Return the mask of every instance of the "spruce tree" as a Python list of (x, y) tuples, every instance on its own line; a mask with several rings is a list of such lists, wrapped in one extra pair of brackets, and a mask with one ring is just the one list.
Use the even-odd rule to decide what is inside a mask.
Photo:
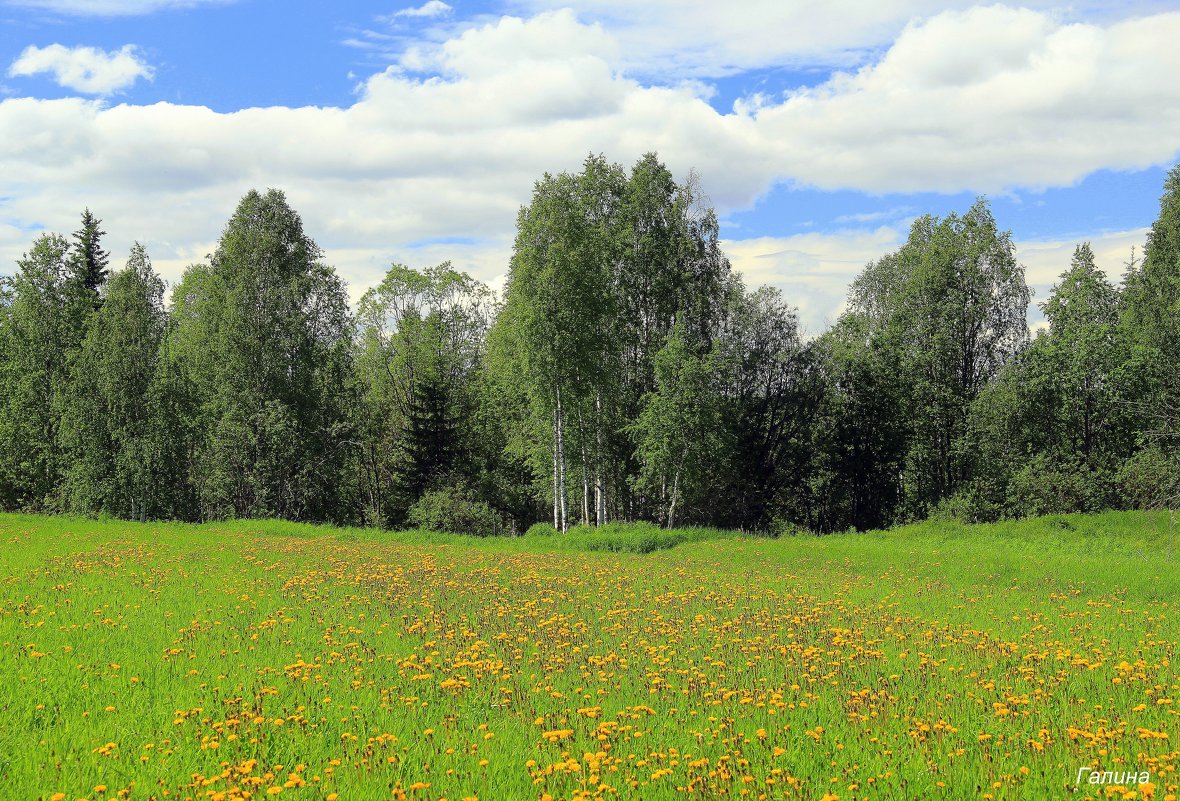
[(407, 464), (404, 477), (404, 488), (408, 497), (414, 501), (428, 490), (434, 489), (450, 475), (459, 450), (459, 424), (443, 382), (434, 377), (426, 377), (420, 384), (414, 397), (409, 404), (403, 449)]
[(1160, 213), (1149, 232), (1142, 264), (1131, 268), (1126, 277), (1120, 325), (1131, 347), (1131, 359), (1126, 371), (1125, 381), (1129, 388), (1127, 404), (1138, 412), (1141, 427), (1153, 430), (1180, 428), (1174, 421), (1180, 414), (1180, 383), (1174, 367), (1180, 357), (1180, 164), (1168, 173), (1160, 203)]
[(102, 221), (95, 217), (87, 207), (82, 214), (82, 227), (74, 233), (71, 258), (71, 276), (78, 288), (89, 294), (97, 307), (99, 294), (109, 275), (108, 263), (110, 254), (102, 249), (101, 240), (106, 233), (100, 227)]

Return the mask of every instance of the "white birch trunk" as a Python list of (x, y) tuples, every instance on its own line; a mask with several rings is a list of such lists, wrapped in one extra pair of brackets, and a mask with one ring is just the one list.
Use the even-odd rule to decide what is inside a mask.
[(675, 509), (678, 499), (679, 482), (681, 474), (681, 468), (682, 462), (678, 466), (674, 475), (670, 501), (667, 516), (667, 528), (674, 528), (675, 513)]
[(603, 473), (602, 418), (602, 410), (601, 393), (596, 391), (595, 402), (595, 426), (596, 442), (595, 465), (595, 480), (594, 484), (596, 523), (599, 527), (606, 523), (606, 497)]
[(558, 453), (559, 446), (558, 415), (557, 407), (555, 405), (553, 416), (553, 525), (556, 530), (561, 530), (561, 523), (559, 513), (560, 509), (559, 502), (559, 476)]
[(584, 444), (581, 449), (582, 473), (582, 524), (589, 525), (591, 521), (590, 516), (590, 478), (589, 480), (590, 468), (587, 453)]
[(563, 533), (568, 531), (568, 508), (566, 486), (566, 469), (564, 449), (564, 417), (562, 408), (560, 388), (558, 387), (556, 393), (557, 446), (556, 450), (557, 454), (560, 516), (560, 529)]

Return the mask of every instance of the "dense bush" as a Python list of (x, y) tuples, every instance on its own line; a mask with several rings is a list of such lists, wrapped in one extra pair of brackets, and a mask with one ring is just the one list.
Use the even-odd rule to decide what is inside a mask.
[(524, 536), (544, 536), (549, 537), (558, 535), (559, 533), (555, 527), (551, 524), (546, 522), (539, 522), (530, 526)]
[(424, 493), (408, 510), (409, 522), (415, 527), (432, 531), (479, 536), (494, 536), (509, 533), (506, 524), (499, 512), (461, 488), (448, 487)]
[(1105, 473), (1079, 465), (1059, 466), (1043, 455), (1036, 455), (1011, 477), (1007, 502), (1017, 516), (1034, 516), (1052, 514), (1094, 512), (1108, 507), (1108, 481)]
[(1122, 494), (1128, 504), (1133, 508), (1147, 509), (1152, 508), (1174, 508), (1180, 500), (1180, 460), (1173, 454), (1167, 453), (1156, 443), (1139, 451), (1122, 465), (1116, 479)]

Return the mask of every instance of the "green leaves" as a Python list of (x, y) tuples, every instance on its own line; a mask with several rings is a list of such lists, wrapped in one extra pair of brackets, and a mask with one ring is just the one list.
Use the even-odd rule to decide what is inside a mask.
[(686, 339), (683, 325), (677, 325), (655, 357), (656, 390), (645, 395), (643, 410), (630, 429), (636, 438), (636, 456), (641, 465), (638, 483), (646, 492), (663, 500), (661, 520), (669, 527), (674, 526), (677, 504), (683, 505), (685, 495), (696, 497), (712, 471), (723, 441), (722, 372), (716, 347), (704, 353), (697, 352)]
[(915, 221), (906, 244), (898, 252), (869, 265), (853, 285), (852, 308), (865, 321), (869, 347), (893, 350), (900, 373), (902, 413), (909, 422), (904, 467), (899, 478), (909, 515), (921, 517), (970, 477), (970, 455), (965, 445), (971, 404), (982, 390), (1028, 341), (1026, 318), (1029, 295), (1023, 268), (1016, 262), (1010, 233), (1000, 232), (985, 200), (979, 199), (964, 215), (952, 214), (941, 220), (927, 215)]
[(68, 364), (82, 337), (71, 314), (68, 288), (70, 248), (65, 238), (53, 233), (39, 236), (18, 264), (11, 286), (11, 299), (5, 308), (0, 335), (3, 359), (0, 363), (0, 498), (7, 506), (38, 509), (54, 509), (64, 461), (58, 441), (59, 418), (68, 390)]
[(171, 514), (168, 485), (162, 480), (167, 472), (158, 438), (163, 422), (158, 393), (160, 347), (167, 327), (163, 282), (154, 271), (143, 247), (136, 243), (125, 268), (108, 281), (105, 302), (94, 315), (81, 349), (71, 366), (71, 386), (62, 414), (60, 440), (70, 459), (63, 486), (64, 505), (75, 511), (105, 513), (135, 519)]
[(0, 288), (0, 506), (146, 517), (278, 517), (401, 525), (412, 508), (494, 519), (517, 531), (552, 509), (554, 529), (619, 519), (682, 520), (758, 529), (780, 520), (818, 530), (881, 526), (933, 512), (979, 517), (1139, 502), (1174, 469), (1180, 412), (1180, 167), (1170, 172), (1143, 264), (1131, 266), (1122, 292), (1099, 269), (1090, 246), (1081, 244), (1042, 308), (1049, 326), (1030, 343), (1025, 320), (1030, 295), (1012, 243), (982, 198), (961, 214), (916, 219), (902, 248), (869, 264), (851, 287), (848, 311), (829, 333), (803, 341), (790, 302), (774, 289), (746, 290), (721, 251), (718, 221), (692, 173), (679, 183), (653, 153), (626, 170), (592, 154), (577, 174), (544, 175), (521, 212), (502, 304), (486, 286), (446, 263), (421, 271), (397, 264), (350, 309), (343, 284), (280, 191), (250, 192), (238, 203), (209, 262), (190, 266), (164, 309), (164, 285), (138, 245), (123, 270), (109, 276), (100, 221), (87, 210), (73, 240), (41, 235)]
[(244, 197), (229, 222), (208, 267), (192, 268), (178, 290), (176, 325), (169, 342), (179, 375), (189, 382), (193, 419), (188, 429), (193, 439), (189, 474), (200, 495), (203, 516), (273, 516), (321, 520), (329, 519), (339, 511), (335, 495), (345, 460), (346, 411), (350, 404), (351, 342), (352, 327), (344, 286), (331, 268), (320, 263), (320, 248), (303, 232), (301, 220), (278, 190), (251, 192)]
[(394, 264), (379, 285), (365, 293), (358, 306), (359, 335), (355, 372), (364, 402), (355, 414), (358, 432), (369, 445), (357, 458), (360, 503), (369, 519), (384, 525), (400, 524), (414, 500), (427, 491), (452, 480), (473, 479), (478, 472), (476, 454), (480, 449), (476, 442), (479, 371), (483, 368), (486, 336), (494, 308), (492, 292), (484, 285), (444, 263), (421, 272)]

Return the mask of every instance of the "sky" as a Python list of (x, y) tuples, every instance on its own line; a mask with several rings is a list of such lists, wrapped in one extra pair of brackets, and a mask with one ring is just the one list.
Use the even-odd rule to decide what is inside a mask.
[(749, 284), (779, 286), (812, 336), (839, 316), (848, 284), (868, 262), (898, 248), (917, 215), (961, 212), (985, 194), (1002, 229), (1010, 230), (1037, 302), (1045, 299), (1078, 242), (1091, 241), (1101, 267), (1117, 280), (1155, 218), (1164, 177), (1180, 152), (1180, 15), (1173, 2), (1030, 2), (1017, 6), (910, 0), (733, 0), (729, 2), (590, 0), (572, 6), (547, 0), (322, 3), (308, 0), (0, 0), (0, 273), (9, 273), (40, 232), (72, 233), (85, 206), (103, 220), (113, 264), (122, 265), (133, 242), (143, 242), (157, 270), (171, 283), (212, 251), (237, 202), (249, 189), (281, 188), (356, 299), (395, 262), (422, 269), (446, 260), (494, 286), (501, 286), (510, 260), (516, 214), (543, 172), (576, 171), (590, 152), (627, 166), (654, 150), (680, 180), (694, 170), (721, 221), (724, 250)]

